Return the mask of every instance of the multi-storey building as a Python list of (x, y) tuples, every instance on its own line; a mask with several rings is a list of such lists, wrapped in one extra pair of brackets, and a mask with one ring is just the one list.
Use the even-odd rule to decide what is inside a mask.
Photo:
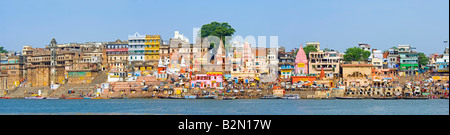
[(233, 55), (231, 59), (231, 77), (236, 77), (247, 78), (251, 77), (252, 78), (256, 76), (256, 72), (254, 68), (254, 62), (251, 45), (247, 42), (243, 43), (234, 42), (233, 45), (235, 49)]
[(371, 59), (371, 63), (373, 64), (376, 69), (382, 69), (383, 67), (383, 54), (381, 50), (373, 49), (371, 55), (372, 55)]
[(388, 50), (388, 54), (389, 53), (387, 57), (388, 68), (391, 69), (398, 69), (400, 62), (400, 58), (399, 54), (398, 49), (392, 49), (392, 48)]
[(309, 55), (309, 65), (308, 70), (309, 68), (309, 74), (319, 76), (322, 70), (322, 69), (327, 77), (337, 77), (338, 73), (339, 75), (340, 67), (340, 62), (342, 61), (342, 57), (340, 57), (340, 54), (336, 51), (331, 51), (329, 52), (310, 52)]
[(418, 72), (419, 68), (418, 61), (419, 54), (411, 50), (414, 49), (416, 49), (408, 45), (398, 45), (398, 49), (400, 60), (399, 71), (407, 75), (414, 75)]
[(443, 55), (438, 56), (438, 58), (436, 58), (435, 67), (436, 65), (435, 70), (432, 71), (431, 75), (434, 82), (448, 82), (449, 80), (449, 53), (448, 48), (446, 48)]
[(371, 50), (371, 46), (369, 44), (363, 43), (359, 43), (359, 48), (360, 48), (366, 51), (370, 51)]
[(277, 48), (267, 48), (267, 60), (269, 72), (269, 74), (276, 74), (274, 75), (278, 74), (278, 55), (277, 57), (278, 53)]
[(145, 61), (148, 61), (153, 63), (154, 64), (150, 67), (150, 71), (151, 70), (157, 69), (157, 64), (159, 59), (160, 47), (162, 45), (163, 41), (160, 35), (146, 35), (145, 38), (145, 49), (144, 47), (145, 53)]
[(279, 68), (279, 73), (280, 79), (291, 80), (291, 78), (294, 72), (294, 68), (295, 62), (294, 56), (291, 55), (292, 53), (285, 52), (285, 50), (279, 50), (278, 54), (279, 64), (278, 62)]
[[(34, 87), (37, 86), (49, 86), (52, 84), (62, 84), (67, 83), (67, 71), (75, 67), (73, 64), (81, 60), (82, 60), (82, 51), (80, 45), (57, 45), (55, 40), (53, 39), (50, 45), (53, 47), (39, 48), (31, 48), (30, 46), (24, 47), (23, 52), (26, 59), (25, 64), (27, 82), (26, 85)], [(54, 73), (52, 75), (52, 65), (51, 67), (52, 59), (54, 64), (53, 68)], [(51, 51), (52, 49), (54, 52), (53, 57)], [(56, 78), (53, 80), (50, 78)]]
[(253, 72), (254, 70), (258, 76), (262, 74), (268, 74), (269, 70), (268, 68), (267, 57), (267, 52), (266, 48), (258, 47), (256, 48), (252, 48), (252, 56), (254, 64), (253, 68)]
[(133, 34), (135, 35), (130, 35), (128, 38), (128, 42), (129, 46), (128, 51), (129, 57), (128, 61), (130, 62), (139, 61), (145, 61), (145, 51), (146, 37), (145, 35), (141, 35), (138, 33)]
[(55, 39), (52, 39), (50, 45), (45, 48), (33, 48), (30, 46), (26, 46), (22, 49), (25, 62), (25, 74), (27, 81), (25, 85), (34, 87), (37, 86), (48, 86), (52, 84), (79, 83), (89, 83), (101, 69), (103, 61), (106, 57), (106, 52), (104, 43), (93, 43), (95, 42), (81, 43), (57, 44)]
[(347, 88), (350, 87), (369, 86), (371, 83), (372, 85), (372, 80), (370, 79), (372, 74), (373, 65), (369, 63), (359, 62), (355, 61), (350, 64), (342, 64), (342, 73), (343, 77), (342, 77), (344, 84)]
[(6, 62), (2, 62), (1, 65), (1, 74), (7, 75), (8, 76), (5, 82), (6, 89), (12, 89), (19, 86), (24, 80), (23, 69), (24, 67), (23, 56), (19, 55), (12, 55), (14, 56), (9, 56), (6, 60)]
[(127, 77), (127, 72), (131, 71), (127, 68), (128, 60), (128, 41), (122, 41), (118, 39), (114, 42), (108, 42), (106, 51), (107, 57), (107, 62), (109, 70), (109, 75), (108, 82), (112, 82), (120, 80), (122, 78)]
[(170, 44), (163, 43), (160, 47), (159, 54), (159, 59), (169, 59), (170, 57)]

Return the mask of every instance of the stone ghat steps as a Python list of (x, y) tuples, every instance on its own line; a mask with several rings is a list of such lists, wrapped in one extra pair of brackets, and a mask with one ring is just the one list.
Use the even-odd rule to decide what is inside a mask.
[(108, 76), (109, 75), (105, 72), (103, 72), (99, 74), (91, 83), (92, 84), (99, 84), (107, 82)]
[[(108, 75), (105, 73), (101, 73), (95, 78), (94, 79), (91, 83), (87, 84), (75, 84), (63, 85), (59, 88), (48, 95), (59, 97), (60, 97), (63, 95), (66, 97), (79, 97), (80, 94), (84, 93), (85, 95), (89, 93), (91, 93), (95, 94), (97, 88), (101, 87), (101, 83), (105, 83), (107, 80)], [(68, 92), (70, 90), (72, 90), (76, 93), (69, 94)]]
[(44, 96), (45, 94), (45, 92), (49, 92), (50, 90), (50, 88), (48, 87), (20, 87), (14, 90), (8, 91), (9, 92), (5, 95), (8, 97), (15, 98), (23, 98), (28, 96), (32, 96), (34, 94), (38, 94), (38, 91), (41, 90), (41, 92)]

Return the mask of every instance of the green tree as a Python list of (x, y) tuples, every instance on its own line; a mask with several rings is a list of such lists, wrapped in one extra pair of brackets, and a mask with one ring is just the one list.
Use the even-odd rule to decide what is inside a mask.
[(309, 45), (303, 48), (303, 49), (308, 59), (309, 59), (309, 53), (312, 52), (317, 52), (317, 50), (313, 45)]
[[(235, 33), (235, 29), (232, 28), (229, 24), (225, 22), (224, 23), (214, 22), (209, 23), (211, 24), (206, 24), (201, 27), (201, 38), (204, 38), (210, 36), (215, 36), (220, 38), (224, 44), (226, 43), (225, 40), (226, 40), (225, 37), (227, 36), (231, 36)], [(210, 48), (214, 48), (214, 43), (211, 43), (211, 44)]]
[(8, 51), (3, 49), (5, 48), (4, 47), (0, 47), (0, 53), (8, 53)]
[(371, 53), (369, 52), (371, 51), (366, 51), (358, 47), (354, 47), (352, 48), (348, 48), (345, 53), (344, 56), (344, 60), (348, 62), (353, 61), (367, 61)]
[(429, 60), (427, 56), (423, 53), (419, 53), (418, 61), (419, 67), (426, 66), (428, 64)]
[(326, 48), (322, 51), (326, 52), (330, 52), (332, 50), (328, 48)]

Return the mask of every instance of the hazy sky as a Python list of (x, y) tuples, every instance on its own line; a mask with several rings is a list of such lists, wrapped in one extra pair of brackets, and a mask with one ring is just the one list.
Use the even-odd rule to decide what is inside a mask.
[(49, 44), (53, 36), (58, 43), (83, 42), (102, 42), (115, 41), (116, 39), (127, 40), (128, 36), (137, 32), (150, 35), (159, 33), (166, 42), (178, 30), (192, 41), (193, 29), (213, 21), (228, 22), (236, 31), (235, 35), (248, 36), (269, 36), (278, 36), (279, 45), (284, 46), (288, 49), (295, 48), (310, 41), (320, 41), (322, 48), (330, 48), (343, 52), (347, 48), (356, 46), (361, 42), (371, 44), (372, 48), (384, 50), (399, 44), (409, 44), (417, 48), (420, 52), (441, 54), (447, 45), (442, 42), (449, 39), (449, 0), (443, 0), (307, 0), (261, 0), (257, 1), (245, 0), (198, 1), (189, 0), (73, 0), (0, 0), (0, 46), (4, 46), (8, 50), (21, 50), (23, 45), (30, 45), (34, 47), (43, 47)]

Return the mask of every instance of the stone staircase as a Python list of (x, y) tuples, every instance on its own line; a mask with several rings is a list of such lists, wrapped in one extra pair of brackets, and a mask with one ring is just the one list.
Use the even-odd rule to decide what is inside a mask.
[[(97, 89), (101, 87), (101, 83), (105, 83), (107, 81), (108, 75), (105, 73), (103, 72), (97, 76), (91, 83), (87, 84), (68, 84), (60, 86), (57, 90), (52, 91), (49, 95), (49, 97), (63, 97), (63, 96), (67, 98), (79, 97), (81, 96), (79, 95), (84, 93), (85, 96), (89, 93), (95, 94)], [(69, 90), (76, 92), (74, 93), (68, 93)]]

